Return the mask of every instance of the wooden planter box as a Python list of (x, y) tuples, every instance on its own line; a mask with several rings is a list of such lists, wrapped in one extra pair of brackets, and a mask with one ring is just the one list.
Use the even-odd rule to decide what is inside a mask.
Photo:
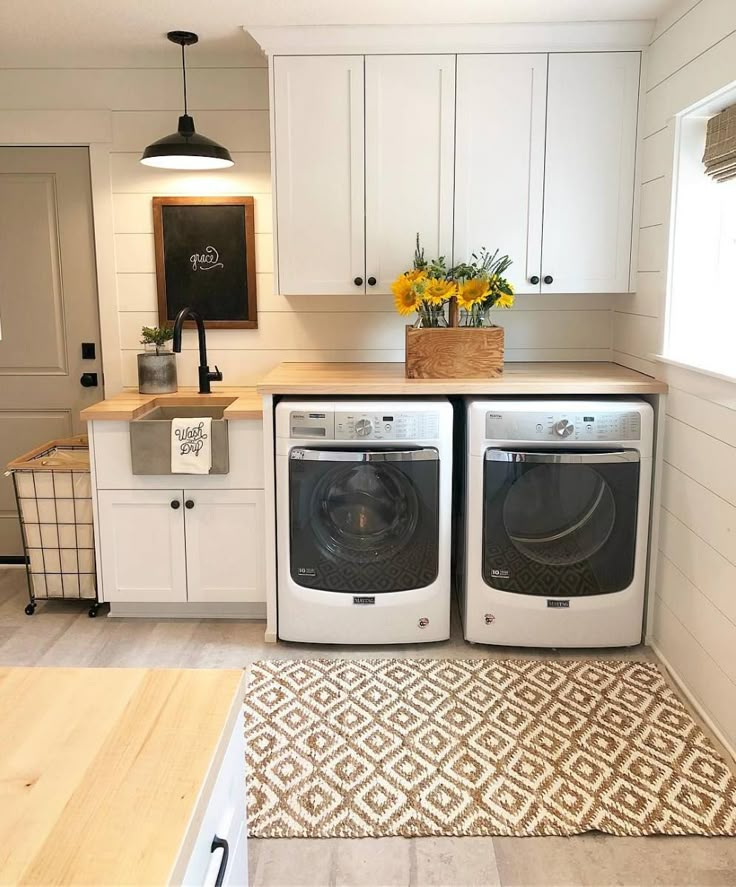
[(463, 327), (433, 328), (417, 328), (406, 326), (405, 371), (407, 378), (422, 379), (466, 378), (492, 378), (502, 375), (504, 356), (504, 331), (502, 327), (467, 328)]

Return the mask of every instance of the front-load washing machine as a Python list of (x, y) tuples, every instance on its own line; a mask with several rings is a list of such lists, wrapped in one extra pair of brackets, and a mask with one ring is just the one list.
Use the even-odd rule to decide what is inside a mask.
[(382, 644), (439, 641), (449, 638), (451, 587), (451, 525), (453, 410), (446, 398), (402, 400), (280, 400), (275, 409), (278, 637), (284, 640), (319, 643)]
[(653, 445), (653, 410), (646, 401), (632, 400), (466, 400), (465, 487), (463, 545), (459, 565), (465, 639), (488, 644), (548, 647), (608, 647), (640, 644), (642, 636), (648, 541)]

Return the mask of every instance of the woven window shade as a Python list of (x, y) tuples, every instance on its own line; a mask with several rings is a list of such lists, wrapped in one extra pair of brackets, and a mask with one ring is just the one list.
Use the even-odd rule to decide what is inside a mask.
[(703, 158), (706, 174), (718, 181), (727, 181), (736, 178), (736, 105), (733, 105), (713, 117), (708, 121), (706, 135), (705, 150)]

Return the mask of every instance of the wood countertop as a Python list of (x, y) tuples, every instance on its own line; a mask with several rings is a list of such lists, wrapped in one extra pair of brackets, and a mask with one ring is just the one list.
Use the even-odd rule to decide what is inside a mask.
[(253, 387), (218, 386), (211, 394), (199, 394), (196, 388), (183, 388), (174, 394), (145, 395), (133, 389), (127, 390), (84, 409), (80, 414), (82, 421), (101, 420), (130, 421), (139, 417), (157, 406), (172, 405), (192, 406), (203, 405), (216, 406), (225, 404), (224, 418), (229, 420), (244, 419), (262, 419), (262, 404), (260, 396)]
[(617, 394), (628, 395), (664, 393), (667, 389), (666, 383), (617, 364), (606, 362), (570, 362), (560, 363), (539, 362), (535, 363), (507, 363), (502, 376), (488, 380), (470, 379), (424, 380), (404, 378), (404, 363), (282, 363), (269, 373), (257, 386), (259, 394), (340, 395), (551, 395), (594, 395)]
[(0, 668), (0, 883), (47, 884), (168, 884), (203, 801), (202, 788), (212, 775), (213, 757), (224, 753), (224, 746), (242, 712), (245, 672), (234, 670), (47, 668)]

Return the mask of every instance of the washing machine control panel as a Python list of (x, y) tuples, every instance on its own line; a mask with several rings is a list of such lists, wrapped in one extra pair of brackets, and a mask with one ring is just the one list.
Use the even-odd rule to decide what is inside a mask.
[(555, 412), (534, 413), (486, 412), (486, 440), (561, 441), (635, 441), (641, 439), (641, 415), (635, 411), (605, 413), (580, 411), (559, 413)]
[(413, 441), (436, 440), (439, 435), (439, 413), (431, 411), (411, 412), (366, 412), (357, 410), (349, 412), (313, 412), (293, 411), (290, 415), (290, 438), (306, 439), (373, 441), (387, 440), (396, 441), (409, 440)]

